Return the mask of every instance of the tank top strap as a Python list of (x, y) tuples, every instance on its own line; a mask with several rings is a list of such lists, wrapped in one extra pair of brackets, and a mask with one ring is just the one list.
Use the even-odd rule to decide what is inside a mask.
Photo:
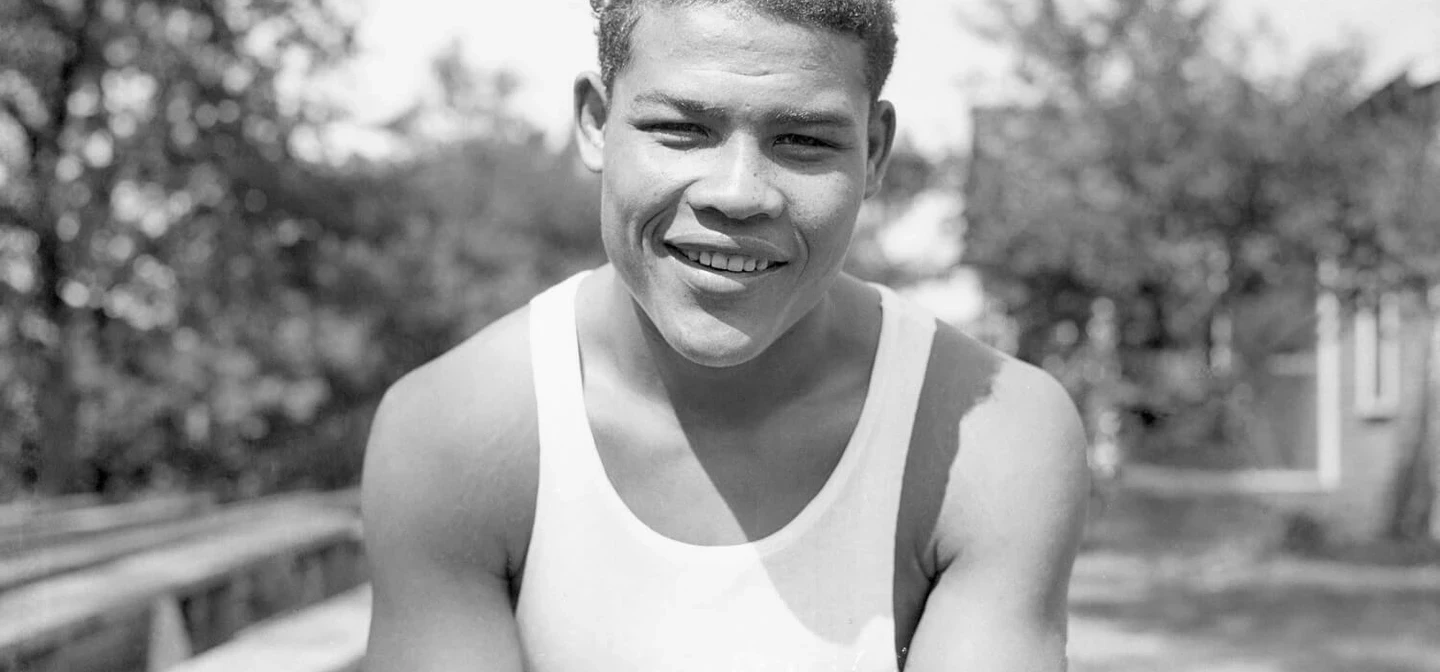
[(882, 341), (883, 346), (877, 354), (877, 361), (887, 372), (885, 383), (886, 419), (896, 422), (912, 423), (927, 370), (936, 327), (935, 318), (929, 313), (888, 287), (872, 283), (880, 295), (885, 323), (884, 330), (890, 332), (890, 337)]
[(878, 515), (883, 522), (874, 521), (884, 539), (893, 538), (895, 520), (914, 421), (928, 365), (936, 325), (933, 316), (887, 287), (873, 284), (880, 295), (882, 306), (882, 337), (877, 351), (871, 385), (882, 385), (872, 396), (877, 405), (862, 444), (854, 447), (864, 454), (857, 471), (858, 479), (852, 486), (859, 496), (847, 497), (843, 506), (860, 509), (837, 514), (855, 519), (868, 519)]
[(530, 302), (530, 353), (535, 394), (542, 463), (554, 461), (545, 455), (556, 447), (583, 445), (589, 434), (580, 422), (588, 416), (583, 404), (581, 366), (575, 312), (576, 297), (580, 283), (591, 271), (577, 273), (537, 295)]

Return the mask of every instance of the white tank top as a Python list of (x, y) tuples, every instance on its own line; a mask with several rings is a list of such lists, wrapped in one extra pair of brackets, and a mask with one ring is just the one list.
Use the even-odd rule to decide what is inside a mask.
[(754, 543), (702, 547), (665, 537), (637, 518), (616, 492), (597, 453), (584, 402), (574, 309), (581, 273), (531, 300), (531, 348), (539, 427), (539, 489), (517, 618), (529, 672), (888, 671), (897, 670), (893, 613), (894, 545), (901, 486), (913, 421), (935, 327), (933, 318), (882, 286), (882, 332), (860, 418), (840, 460), (816, 496), (787, 525)]

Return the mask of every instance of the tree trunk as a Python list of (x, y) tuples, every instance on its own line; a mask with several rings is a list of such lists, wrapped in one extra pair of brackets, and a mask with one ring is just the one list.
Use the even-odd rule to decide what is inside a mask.
[(1426, 330), (1427, 351), (1425, 375), (1429, 392), (1426, 409), (1428, 446), (1427, 450), (1430, 460), (1430, 485), (1431, 497), (1428, 510), (1430, 539), (1440, 541), (1440, 284), (1436, 284), (1428, 290)]
[(35, 467), (38, 491), (45, 495), (60, 495), (78, 489), (80, 468), (77, 424), (80, 399), (71, 370), (74, 337), (69, 306), (64, 303), (59, 294), (64, 273), (58, 262), (58, 240), (52, 235), (41, 235), (40, 257), (41, 302), (45, 319), (52, 325), (50, 342), (37, 349), (39, 379), (35, 381), (37, 386), (36, 402), (39, 419), (39, 450)]
[(79, 488), (81, 447), (78, 442), (87, 434), (79, 427), (81, 395), (72, 371), (78, 338), (76, 312), (63, 299), (63, 288), (75, 260), (68, 258), (66, 242), (60, 236), (58, 223), (65, 199), (64, 189), (56, 180), (56, 167), (64, 154), (63, 137), (70, 120), (68, 101), (80, 84), (82, 70), (91, 67), (98, 53), (93, 49), (91, 27), (99, 6), (97, 0), (85, 0), (74, 19), (56, 12), (49, 27), (68, 38), (68, 53), (59, 66), (54, 88), (48, 91), (46, 125), (28, 130), (31, 179), (36, 195), (28, 227), (38, 236), (36, 309), (47, 325), (48, 337), (35, 347), (36, 407), (39, 417), (37, 486), (42, 495), (62, 494)]
[(1387, 535), (1394, 540), (1412, 541), (1432, 536), (1440, 522), (1435, 514), (1437, 502), (1436, 474), (1437, 462), (1435, 440), (1440, 434), (1440, 414), (1436, 413), (1435, 406), (1440, 397), (1437, 393), (1437, 366), (1440, 362), (1440, 354), (1437, 350), (1437, 305), (1440, 292), (1430, 292), (1426, 301), (1422, 301), (1421, 331), (1423, 336), (1419, 341), (1420, 361), (1411, 388), (1413, 392), (1399, 431), (1400, 453), (1391, 496)]

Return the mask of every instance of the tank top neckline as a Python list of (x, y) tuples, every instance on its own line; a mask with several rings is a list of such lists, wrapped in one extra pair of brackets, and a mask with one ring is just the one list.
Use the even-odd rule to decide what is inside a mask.
[(659, 553), (693, 562), (732, 562), (766, 556), (788, 547), (816, 524), (840, 497), (863, 455), (872, 444), (871, 437), (881, 414), (898, 341), (900, 310), (890, 290), (883, 285), (867, 283), (879, 293), (881, 309), (881, 329), (859, 417), (840, 458), (819, 490), (794, 517), (776, 530), (758, 539), (735, 544), (706, 545), (688, 542), (670, 537), (654, 529), (640, 518), (619, 495), (600, 457), (585, 404), (576, 315), (578, 288), (591, 271), (578, 272), (557, 286), (557, 303), (561, 305), (556, 356), (562, 359), (554, 371), (563, 377), (554, 388), (564, 396), (565, 418), (557, 418), (575, 429), (570, 435), (575, 442), (567, 448), (576, 468), (594, 488), (599, 501), (620, 524), (631, 532), (634, 539)]

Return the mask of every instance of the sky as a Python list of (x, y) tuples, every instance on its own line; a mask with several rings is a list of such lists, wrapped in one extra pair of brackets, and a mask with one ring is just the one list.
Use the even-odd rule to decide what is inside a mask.
[[(427, 64), (442, 49), (458, 39), (471, 65), (511, 70), (522, 79), (514, 105), (560, 143), (568, 132), (571, 83), (576, 73), (595, 68), (593, 21), (587, 0), (356, 0), (361, 3), (360, 59), (332, 84), (336, 94), (362, 124), (380, 123), (396, 115), (429, 91)], [(1006, 51), (984, 42), (966, 28), (966, 22), (984, 21), (987, 0), (897, 0), (899, 50), (884, 96), (896, 104), (902, 136), (907, 136), (919, 150), (936, 156), (968, 147), (970, 105), (1002, 100), (1013, 88), (1005, 83), (1010, 67)], [(1319, 48), (1355, 39), (1371, 53), (1371, 77), (1378, 82), (1413, 64), (1427, 76), (1440, 78), (1440, 0), (1225, 0), (1225, 20), (1239, 29), (1266, 20), (1285, 46), (1268, 61), (1283, 68)]]

